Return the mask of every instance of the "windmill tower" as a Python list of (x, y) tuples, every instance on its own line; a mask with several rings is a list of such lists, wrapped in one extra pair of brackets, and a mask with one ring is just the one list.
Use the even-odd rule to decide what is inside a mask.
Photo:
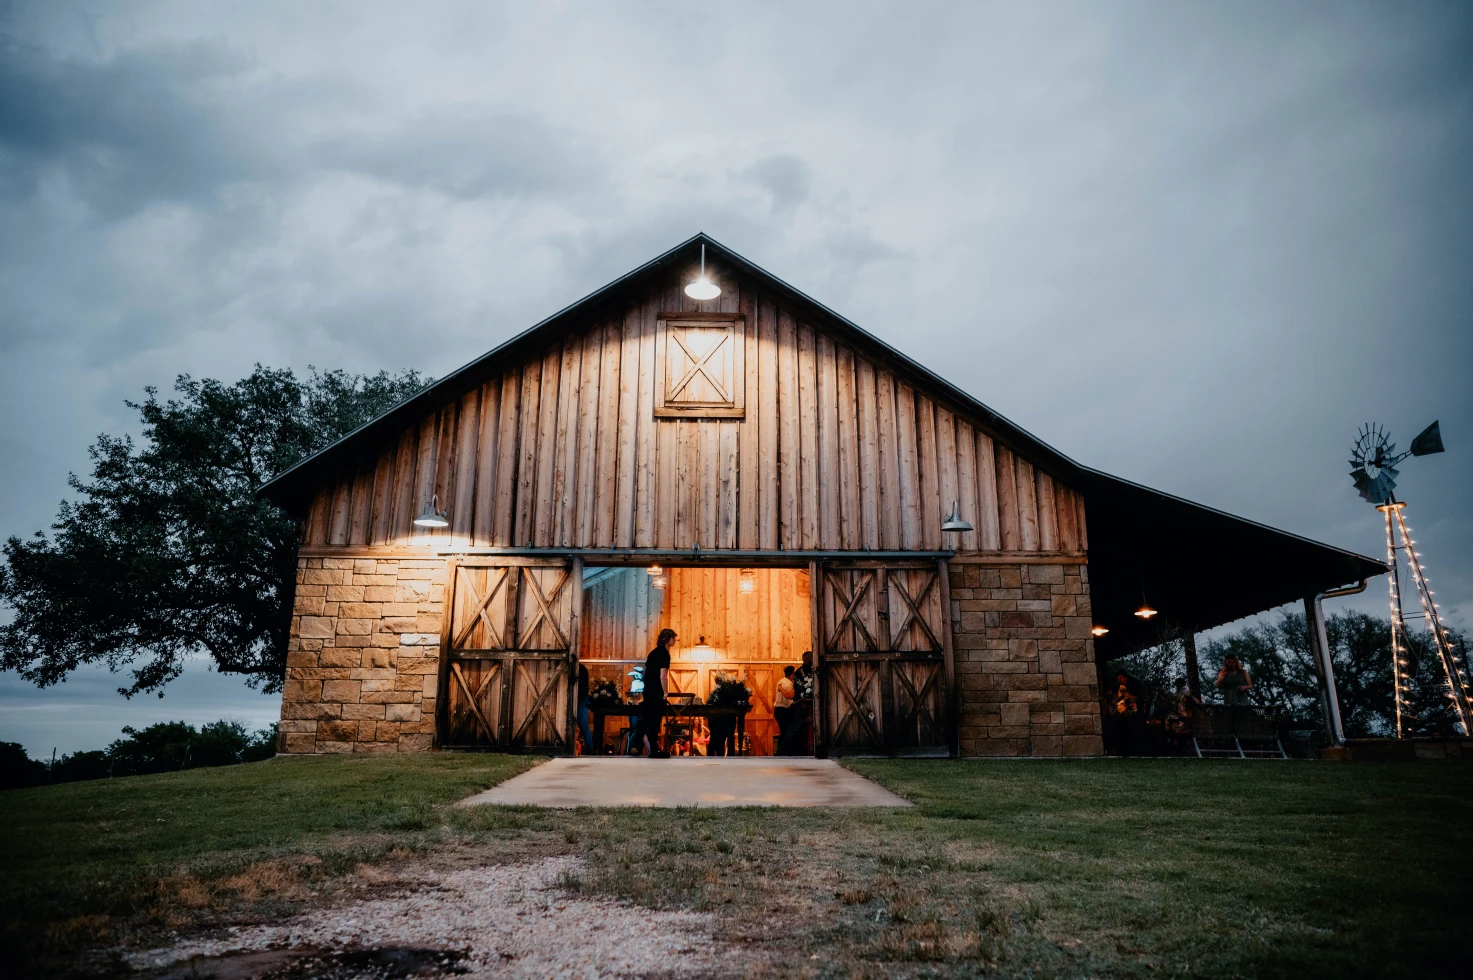
[[(1414, 439), (1408, 451), (1398, 454), (1385, 429), (1369, 423), (1363, 427), (1352, 450), (1351, 475), (1362, 498), (1372, 503), (1384, 514), (1389, 580), (1392, 651), (1397, 737), (1403, 737), (1407, 716), (1411, 714), (1410, 685), (1405, 672), (1410, 666), (1411, 647), (1406, 622), (1408, 618), (1424, 618), (1446, 680), (1446, 694), (1464, 735), (1469, 734), (1473, 702), (1466, 662), (1457, 654), (1442, 623), (1421, 562), (1404, 517), (1406, 503), (1395, 498), (1396, 465), (1409, 456), (1420, 456), (1443, 452), (1439, 425), (1436, 421)], [(1409, 617), (1404, 610), (1400, 575), (1405, 565), (1420, 602), (1422, 612)]]

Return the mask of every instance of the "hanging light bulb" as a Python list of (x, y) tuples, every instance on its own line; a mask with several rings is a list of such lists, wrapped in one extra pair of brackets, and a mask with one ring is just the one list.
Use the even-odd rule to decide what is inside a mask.
[(439, 528), (449, 526), (448, 511), (440, 511), (437, 494), (432, 496), (432, 500), (426, 507), (424, 511), (413, 519), (413, 524), (422, 527)]
[(1091, 627), (1091, 634), (1096, 637), (1100, 637), (1108, 633), (1109, 629), (1100, 625), (1096, 625)]
[(1141, 607), (1134, 612), (1134, 615), (1144, 620), (1148, 620), (1158, 614), (1159, 611), (1144, 603)]
[(654, 577), (663, 574), (664, 570), (659, 564), (653, 564), (646, 569), (648, 575)]
[(753, 569), (748, 568), (740, 570), (738, 587), (740, 593), (747, 594), (755, 593), (756, 588), (755, 573)]
[(691, 298), (702, 301), (714, 299), (720, 295), (721, 291), (719, 287), (707, 278), (705, 270), (705, 244), (701, 245), (701, 269), (700, 276), (685, 287), (685, 293)]
[(665, 590), (668, 585), (668, 577), (666, 573), (660, 572), (653, 577), (651, 583), (652, 587), (658, 590)]
[(706, 641), (704, 635), (700, 635), (697, 643), (693, 649), (694, 659), (702, 661), (714, 661), (715, 657), (713, 648)]

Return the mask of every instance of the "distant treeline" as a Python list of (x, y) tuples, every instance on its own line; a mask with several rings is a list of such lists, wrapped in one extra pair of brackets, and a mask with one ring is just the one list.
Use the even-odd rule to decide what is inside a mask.
[(220, 720), (197, 728), (184, 722), (160, 722), (140, 730), (124, 726), (124, 737), (115, 741), (104, 750), (83, 751), (63, 756), (54, 763), (29, 758), (23, 747), (16, 743), (0, 743), (0, 789), (166, 772), (205, 767), (225, 766), (262, 760), (275, 755), (277, 725), (251, 733), (239, 722)]
[[(1214, 682), (1226, 656), (1235, 655), (1252, 676), (1251, 702), (1264, 707), (1279, 709), (1289, 726), (1314, 729), (1321, 726), (1318, 682), (1303, 613), (1285, 613), (1277, 621), (1254, 624), (1199, 646), (1200, 685), (1205, 701), (1220, 701)], [(1396, 734), (1389, 618), (1348, 611), (1327, 617), (1327, 633), (1344, 727), (1347, 737), (1382, 737)], [(1411, 633), (1411, 649), (1406, 651), (1409, 710), (1402, 711), (1405, 730), (1408, 735), (1441, 736), (1458, 734), (1440, 661), (1428, 631)], [(1148, 716), (1168, 711), (1174, 683), (1186, 675), (1185, 650), (1178, 631), (1170, 624), (1163, 624), (1160, 644), (1110, 663), (1111, 672), (1124, 671), (1143, 697), (1142, 708)], [(1466, 637), (1456, 629), (1449, 631), (1458, 659), (1465, 657)]]

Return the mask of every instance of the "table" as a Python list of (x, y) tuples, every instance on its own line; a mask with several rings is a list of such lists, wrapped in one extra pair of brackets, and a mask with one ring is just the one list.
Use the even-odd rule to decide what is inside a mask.
[[(750, 703), (732, 706), (689, 703), (669, 699), (662, 714), (666, 717), (678, 716), (697, 717), (736, 716), (736, 742), (738, 754), (742, 754), (745, 730), (745, 716), (751, 709)], [(603, 745), (605, 720), (607, 716), (626, 717), (639, 716), (644, 713), (642, 704), (589, 701), (589, 710), (593, 717), (593, 754), (601, 754)]]

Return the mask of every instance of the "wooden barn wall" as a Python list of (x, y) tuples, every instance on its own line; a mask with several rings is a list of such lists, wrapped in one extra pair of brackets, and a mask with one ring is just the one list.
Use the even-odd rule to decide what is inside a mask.
[[(673, 281), (624, 311), (563, 334), (542, 350), (385, 440), (325, 480), (309, 506), (304, 531), (304, 545), (392, 545), (702, 549), (938, 549), (949, 545), (961, 551), (1082, 552), (1087, 546), (1082, 497), (874, 361), (804, 321), (769, 295), (731, 285), (712, 303), (695, 303)], [(653, 414), (656, 319), (661, 312), (738, 312), (746, 317), (744, 419), (656, 419)], [(434, 493), (450, 513), (451, 527), (427, 533), (410, 522)], [(954, 498), (976, 530), (944, 543), (939, 524)]]

